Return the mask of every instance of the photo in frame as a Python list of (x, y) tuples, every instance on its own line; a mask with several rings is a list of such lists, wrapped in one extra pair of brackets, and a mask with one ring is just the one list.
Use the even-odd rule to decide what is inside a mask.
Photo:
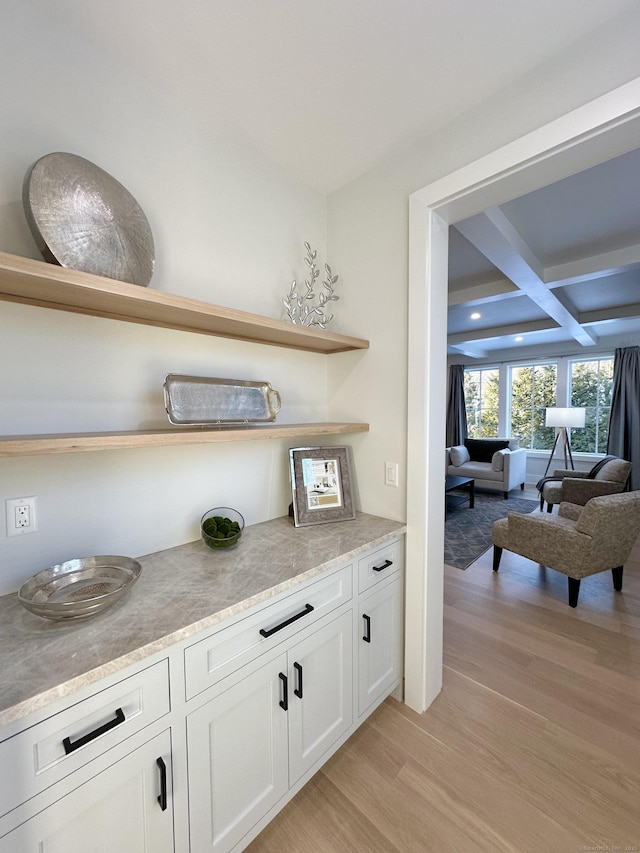
[(289, 452), (293, 503), (293, 516), (296, 527), (355, 519), (355, 513), (347, 447), (330, 447), (312, 447), (290, 448)]

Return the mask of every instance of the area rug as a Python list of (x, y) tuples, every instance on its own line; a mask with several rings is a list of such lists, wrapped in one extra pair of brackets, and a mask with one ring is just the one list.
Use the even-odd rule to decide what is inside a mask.
[(505, 500), (501, 494), (480, 493), (476, 492), (474, 509), (469, 509), (468, 502), (448, 510), (445, 525), (445, 538), (444, 563), (464, 570), (492, 545), (492, 525), (495, 520), (506, 517), (509, 512), (529, 513), (538, 507), (538, 501), (511, 497)]

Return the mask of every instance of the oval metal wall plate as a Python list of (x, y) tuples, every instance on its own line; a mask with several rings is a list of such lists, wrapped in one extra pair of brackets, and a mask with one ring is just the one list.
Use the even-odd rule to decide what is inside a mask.
[(44, 156), (35, 163), (25, 178), (23, 200), (26, 216), (35, 239), (45, 260), (67, 268), (79, 270), (147, 287), (151, 279), (155, 261), (155, 251), (151, 228), (141, 207), (125, 187), (103, 170), (86, 159), (70, 153), (56, 152)]

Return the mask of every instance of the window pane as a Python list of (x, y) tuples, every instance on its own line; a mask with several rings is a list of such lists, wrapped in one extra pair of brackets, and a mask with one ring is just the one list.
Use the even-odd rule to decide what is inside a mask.
[(605, 453), (606, 449), (613, 378), (613, 357), (571, 362), (571, 406), (585, 407), (585, 427), (570, 430), (572, 450), (593, 453)]
[(465, 370), (465, 399), (469, 437), (478, 437), (497, 436), (498, 430), (499, 369), (495, 368), (485, 368), (487, 369)]
[(510, 371), (511, 385), (511, 436), (520, 436), (521, 446), (531, 449), (550, 449), (554, 443), (555, 429), (545, 426), (545, 411), (548, 406), (555, 406), (557, 381), (557, 364), (536, 364), (514, 367)]

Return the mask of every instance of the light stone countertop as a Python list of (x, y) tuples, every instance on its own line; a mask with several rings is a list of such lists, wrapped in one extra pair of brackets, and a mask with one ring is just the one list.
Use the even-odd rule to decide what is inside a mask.
[(360, 513), (355, 520), (297, 528), (287, 516), (246, 527), (239, 546), (227, 552), (210, 551), (200, 540), (139, 558), (143, 568), (140, 578), (126, 596), (106, 612), (78, 622), (53, 622), (32, 614), (20, 604), (16, 594), (0, 597), (0, 725), (5, 725), (170, 646), (370, 550), (377, 548), (406, 531), (404, 523)]

